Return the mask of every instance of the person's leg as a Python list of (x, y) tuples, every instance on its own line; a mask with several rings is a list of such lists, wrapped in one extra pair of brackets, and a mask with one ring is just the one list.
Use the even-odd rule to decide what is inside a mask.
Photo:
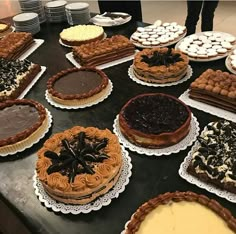
[(214, 13), (216, 8), (218, 4), (218, 1), (204, 1), (202, 12), (202, 19), (201, 30), (204, 31), (212, 31), (213, 29), (213, 25)]
[(125, 6), (125, 12), (131, 15), (133, 20), (138, 21), (142, 21), (142, 14), (141, 1), (139, 0), (135, 0), (131, 1), (124, 1), (123, 3)]
[(101, 14), (105, 12), (122, 12), (124, 7), (123, 6), (122, 1), (112, 1), (102, 0), (98, 0), (99, 9)]
[(196, 29), (197, 21), (198, 23), (199, 16), (202, 6), (203, 1), (193, 1), (187, 0), (187, 16), (186, 18), (185, 25), (187, 29), (187, 35), (194, 34)]

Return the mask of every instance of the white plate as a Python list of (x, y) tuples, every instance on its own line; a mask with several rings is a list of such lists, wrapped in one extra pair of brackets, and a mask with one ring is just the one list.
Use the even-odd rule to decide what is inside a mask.
[[(134, 59), (135, 54), (119, 59), (115, 60), (111, 62), (106, 63), (96, 66), (97, 69), (102, 69), (100, 70), (107, 68), (123, 63)], [(82, 66), (74, 59), (73, 54), (71, 51), (70, 53), (66, 54), (66, 58), (75, 66), (79, 68)], [(137, 53), (137, 50), (134, 52)]]
[(234, 69), (233, 68), (231, 64), (231, 58), (230, 60), (231, 52), (227, 57), (225, 61), (225, 65), (230, 72), (234, 74), (236, 74), (236, 70)]
[(49, 104), (50, 104), (55, 107), (62, 109), (81, 109), (95, 105), (103, 101), (111, 94), (113, 87), (113, 85), (111, 81), (109, 79), (108, 88), (106, 92), (103, 96), (96, 100), (92, 102), (85, 104), (77, 106), (69, 106), (57, 103), (48, 95), (48, 90), (46, 90), (45, 95), (45, 97)]
[(34, 43), (31, 45), (30, 46), (18, 59), (22, 60), (25, 59), (30, 55), (39, 47), (44, 43), (44, 40), (42, 39), (34, 39)]
[[(65, 42), (64, 44), (60, 38), (59, 39), (59, 43), (63, 46), (68, 48), (72, 48), (73, 46), (65, 44)], [(104, 39), (108, 36), (107, 35), (105, 32), (104, 35), (103, 39)]]
[(19, 22), (23, 22), (28, 21), (35, 20), (36, 17), (37, 19), (38, 15), (39, 14), (35, 13), (31, 12), (33, 13), (22, 13), (17, 15), (13, 17), (13, 21)]
[(42, 184), (41, 183), (37, 177), (35, 172), (33, 179), (34, 182), (33, 185), (35, 192), (39, 199), (47, 208), (51, 208), (54, 212), (61, 212), (65, 214), (69, 214), (70, 213), (75, 215), (77, 214), (84, 213), (88, 213), (92, 211), (96, 211), (101, 209), (104, 206), (106, 206), (110, 204), (113, 198), (118, 198), (120, 194), (124, 191), (126, 186), (129, 182), (129, 178), (130, 178), (132, 173), (131, 170), (132, 168), (131, 159), (129, 156), (127, 151), (122, 147), (123, 164), (121, 174), (117, 182), (114, 187), (105, 194), (97, 198), (97, 199), (90, 203), (83, 205), (74, 205), (66, 204), (59, 202), (58, 202), (50, 197), (45, 191)]
[(225, 119), (230, 120), (235, 122), (236, 116), (236, 114), (232, 112), (225, 110), (222, 109), (205, 103), (189, 98), (189, 89), (187, 90), (178, 98), (182, 101), (187, 105), (188, 105), (197, 109), (211, 114)]
[(31, 82), (24, 90), (17, 99), (23, 99), (25, 96), (31, 89), (34, 85), (36, 83), (46, 70), (46, 67), (45, 66), (41, 66), (41, 70), (35, 77)]
[(158, 87), (164, 87), (177, 85), (186, 81), (191, 78), (192, 74), (192, 69), (190, 65), (188, 65), (187, 72), (185, 76), (181, 79), (179, 81), (171, 82), (163, 84), (153, 83), (146, 82), (141, 80), (136, 77), (133, 71), (133, 65), (131, 65), (128, 70), (128, 74), (131, 79), (137, 83), (145, 86)]
[(189, 146), (193, 144), (193, 143), (197, 138), (199, 130), (199, 124), (195, 116), (192, 115), (190, 131), (186, 137), (182, 140), (176, 144), (171, 146), (159, 149), (150, 149), (135, 145), (127, 140), (123, 135), (120, 130), (118, 118), (117, 114), (115, 121), (114, 119), (113, 129), (114, 133), (118, 136), (120, 143), (130, 150), (136, 152), (140, 154), (144, 154), (148, 156), (158, 156), (169, 155), (174, 153), (178, 153), (179, 151), (184, 150)]
[(62, 0), (59, 0), (55, 1), (47, 2), (45, 5), (46, 8), (53, 8), (51, 9), (55, 8), (59, 8), (64, 7), (67, 3), (67, 1)]
[[(128, 16), (127, 18), (118, 20), (112, 20), (112, 19), (108, 17), (104, 17), (104, 20), (99, 19), (100, 16), (102, 17), (106, 12), (102, 14), (101, 15), (97, 15), (90, 19), (90, 22), (98, 26), (107, 27), (112, 27), (122, 25), (128, 22), (132, 19), (132, 16), (126, 13), (120, 12), (110, 12), (110, 13), (119, 15), (123, 15)], [(107, 22), (106, 20), (107, 18)]]
[[(205, 62), (218, 60), (224, 58), (229, 54), (230, 50), (229, 50), (224, 54), (220, 55), (220, 54), (214, 57), (208, 58), (196, 58), (189, 56), (189, 60), (191, 61), (198, 62)], [(215, 33), (219, 33), (223, 35), (224, 36), (232, 36), (233, 38), (233, 35), (227, 33), (214, 31), (210, 31), (208, 32)], [(182, 38), (182, 40), (178, 42), (175, 46), (175, 49), (179, 49), (180, 51), (179, 47), (181, 43), (183, 40)], [(199, 32), (201, 33), (197, 33), (193, 35), (199, 36), (203, 35), (205, 35), (203, 34), (207, 32)], [(185, 38), (188, 38), (192, 35), (190, 35)]]
[(16, 150), (8, 151), (6, 154), (5, 151), (1, 151), (1, 148), (0, 151), (0, 157), (3, 157), (16, 154), (17, 153), (21, 152), (27, 149), (32, 147), (32, 146), (40, 141), (40, 139), (42, 139), (49, 130), (52, 124), (52, 116), (50, 112), (49, 112), (47, 108), (46, 110), (48, 119), (48, 123), (47, 128), (44, 132), (42, 132), (40, 136), (36, 138), (35, 136), (32, 137), (32, 141), (30, 142), (25, 146), (20, 148), (20, 147)]
[(77, 2), (73, 3), (67, 4), (65, 8), (67, 9), (65, 10), (73, 11), (75, 10), (76, 11), (85, 9), (89, 7), (89, 4), (88, 3), (80, 2)]
[(236, 203), (236, 194), (231, 193), (216, 187), (214, 185), (204, 182), (200, 180), (196, 177), (191, 175), (187, 172), (187, 169), (189, 165), (192, 158), (192, 153), (197, 146), (198, 143), (196, 142), (193, 146), (191, 150), (185, 158), (181, 165), (180, 164), (179, 174), (182, 178), (188, 181), (189, 183), (197, 185), (197, 186), (217, 195), (220, 197), (224, 198), (231, 202)]

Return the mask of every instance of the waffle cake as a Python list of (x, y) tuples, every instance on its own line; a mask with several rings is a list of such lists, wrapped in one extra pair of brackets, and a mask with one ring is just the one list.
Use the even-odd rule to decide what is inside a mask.
[(8, 34), (3, 38), (0, 41), (0, 57), (8, 59), (15, 59), (19, 58), (22, 53), (30, 47), (30, 46), (34, 41), (31, 33), (23, 32), (13, 32), (9, 34)]
[(189, 97), (198, 101), (203, 102), (220, 108), (236, 113), (236, 75), (231, 74), (227, 72), (223, 72), (220, 70), (216, 70), (208, 69), (203, 73), (193, 82), (192, 82), (190, 86)]
[(0, 102), (3, 101), (10, 99), (16, 99), (25, 89), (34, 78), (40, 72), (41, 68), (38, 64), (34, 64), (31, 62), (27, 60), (10, 60), (2, 58), (0, 58)]
[(197, 145), (194, 149), (192, 153), (192, 158), (187, 170), (191, 174), (198, 178), (202, 181), (213, 184), (220, 188), (231, 192), (236, 194), (236, 161), (235, 157), (236, 153), (236, 124), (230, 121), (224, 120), (220, 120), (213, 122), (209, 123), (198, 138)]
[(38, 159), (36, 165), (36, 169), (38, 177), (42, 184), (45, 190), (51, 197), (60, 202), (72, 204), (86, 204), (92, 201), (98, 197), (108, 192), (116, 183), (120, 175), (123, 161), (122, 157), (121, 148), (117, 136), (113, 134), (107, 129), (103, 130), (93, 127), (89, 127), (85, 128), (80, 126), (76, 126), (61, 133), (57, 133), (46, 141), (43, 146), (38, 152)]
[(159, 48), (145, 49), (137, 53), (134, 58), (133, 65), (133, 69), (134, 73), (137, 78), (146, 82), (155, 83), (168, 83), (177, 81), (184, 77), (187, 71), (189, 61), (188, 57), (181, 52), (177, 50), (169, 48), (163, 47), (164, 48)]
[(212, 233), (217, 234), (232, 234), (236, 233), (236, 220), (228, 209), (225, 208), (215, 200), (209, 198), (204, 195), (194, 193), (189, 191), (185, 192), (177, 192), (172, 193), (168, 192), (160, 195), (142, 204), (132, 216), (123, 234), (197, 234), (208, 234)]
[(76, 47), (73, 47), (73, 55), (76, 61), (83, 66), (96, 66), (102, 64), (134, 54), (135, 47), (134, 46), (130, 41), (129, 39), (121, 35), (116, 35), (109, 38), (107, 38), (101, 41), (98, 41)]

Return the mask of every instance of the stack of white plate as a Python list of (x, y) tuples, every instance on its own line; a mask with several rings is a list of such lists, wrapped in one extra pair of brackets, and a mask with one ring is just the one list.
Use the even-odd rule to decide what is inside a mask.
[(17, 15), (13, 17), (13, 20), (16, 31), (24, 32), (28, 32), (33, 34), (33, 35), (39, 32), (40, 30), (40, 24), (38, 14), (36, 13), (30, 12), (32, 13), (22, 13)]
[(89, 23), (90, 17), (89, 5), (88, 3), (78, 2), (77, 3), (73, 3), (67, 4), (65, 8), (66, 10), (66, 14), (68, 23), (71, 25), (85, 24)]
[(18, 0), (20, 5), (21, 11), (24, 13), (32, 12), (37, 13), (39, 18), (39, 22), (42, 23), (46, 21), (46, 18), (44, 10), (42, 3), (42, 1), (40, 0)]
[(46, 17), (49, 22), (56, 22), (54, 23), (62, 22), (66, 21), (66, 17), (65, 6), (67, 3), (67, 1), (63, 0), (57, 0), (55, 1), (51, 1), (45, 4), (45, 9)]

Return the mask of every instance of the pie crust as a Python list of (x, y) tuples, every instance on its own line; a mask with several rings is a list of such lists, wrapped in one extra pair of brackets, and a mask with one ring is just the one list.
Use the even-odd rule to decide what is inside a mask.
[[(119, 123), (120, 129), (123, 135), (131, 142), (139, 146), (147, 148), (161, 148), (170, 146), (175, 144), (182, 140), (189, 132), (190, 128), (191, 116), (191, 111), (183, 102), (176, 98), (172, 96), (166, 94), (160, 93), (150, 93), (148, 94), (142, 94), (135, 97), (129, 100), (122, 108), (119, 114)], [(168, 123), (162, 116), (169, 116)], [(165, 126), (163, 130), (160, 130), (161, 126)], [(182, 115), (179, 114), (179, 111), (182, 111)], [(171, 129), (169, 129), (169, 125), (172, 125)], [(178, 122), (171, 122), (176, 120)], [(175, 126), (176, 123), (179, 126)]]
[[(85, 128), (80, 126), (76, 126), (61, 133), (56, 134), (45, 142), (42, 148), (38, 152), (38, 159), (36, 167), (38, 177), (47, 193), (56, 200), (61, 202), (73, 204), (85, 204), (90, 202), (109, 191), (115, 184), (120, 176), (122, 163), (122, 157), (121, 148), (117, 136), (113, 134), (107, 129), (103, 130), (93, 127), (89, 127)], [(48, 174), (48, 169), (52, 164), (52, 160), (44, 155), (46, 151), (52, 151), (60, 155), (63, 146), (62, 141), (66, 139), (70, 143), (76, 140), (81, 132), (84, 132), (87, 139), (89, 139), (90, 143), (95, 140), (108, 139), (107, 144), (101, 153), (105, 153), (109, 157), (100, 162), (96, 161), (92, 162), (86, 161), (86, 163), (92, 167), (95, 173), (91, 174), (84, 172), (82, 173), (78, 172), (80, 165), (77, 166), (77, 173), (74, 178), (74, 181), (70, 181), (67, 175), (63, 175), (61, 171)]]
[(142, 80), (146, 82), (157, 83), (161, 83), (161, 84), (178, 81), (184, 77), (187, 71), (189, 60), (187, 56), (178, 50), (162, 47), (164, 48), (159, 48), (145, 49), (141, 51), (136, 54), (134, 59), (133, 64), (134, 73), (138, 79)]
[[(47, 128), (48, 119), (47, 115), (46, 110), (41, 104), (35, 101), (31, 100), (21, 99), (22, 100), (19, 99), (15, 100), (8, 100), (2, 103), (0, 103), (0, 113), (6, 108), (13, 108), (19, 106), (29, 106), (34, 108), (39, 113), (37, 114), (38, 118), (34, 121), (33, 125), (16, 133), (13, 135), (3, 138), (0, 139), (0, 152), (4, 152), (8, 150), (15, 149), (17, 149), (18, 145), (19, 147), (25, 144), (30, 143), (32, 137), (36, 138), (35, 137), (35, 134), (39, 134)], [(11, 125), (10, 128), (11, 126), (13, 127), (9, 129), (5, 129), (4, 131), (9, 130), (10, 132), (14, 132), (15, 127)], [(26, 120), (27, 118), (28, 113), (21, 113), (25, 115)], [(20, 124), (18, 123), (17, 123), (17, 119), (16, 117), (15, 124)], [(30, 113), (33, 110), (29, 110)], [(15, 111), (13, 114), (15, 115)], [(21, 109), (21, 107), (18, 108)]]
[[(89, 103), (95, 100), (104, 95), (108, 88), (108, 78), (104, 72), (93, 67), (85, 67), (77, 68), (73, 67), (75, 68), (70, 68), (66, 70), (64, 70), (58, 73), (49, 79), (47, 83), (47, 89), (50, 97), (56, 102), (65, 105), (79, 105)], [(90, 90), (89, 91), (76, 94), (66, 94), (58, 91), (54, 88), (56, 81), (57, 81), (67, 75), (72, 74), (78, 72), (84, 72), (90, 72), (98, 75), (101, 79), (101, 80), (98, 85), (94, 87)], [(89, 80), (85, 81), (85, 82), (89, 83)], [(78, 79), (80, 78), (78, 75)], [(79, 83), (76, 85), (80, 85)]]
[[(222, 221), (222, 228), (227, 231), (223, 233), (232, 234), (236, 232), (236, 219), (232, 215), (230, 211), (222, 206), (216, 201), (212, 199), (210, 199), (204, 195), (200, 195), (189, 191), (185, 192), (177, 192), (179, 191), (171, 193), (169, 192), (158, 196), (152, 199), (140, 206), (131, 218), (130, 222), (128, 224), (124, 233), (127, 234), (133, 234), (137, 233), (138, 234), (141, 226), (144, 221), (148, 221), (150, 213), (154, 212), (160, 207), (167, 208), (165, 209), (170, 209), (171, 205), (175, 203), (181, 204), (182, 201), (185, 204), (189, 204), (193, 205), (193, 203), (197, 203), (197, 205), (201, 205), (204, 209), (208, 208), (215, 217), (215, 220), (221, 219), (219, 220)], [(203, 226), (199, 222), (199, 228), (201, 229), (201, 233), (208, 233), (207, 231), (208, 225), (205, 230)], [(175, 222), (174, 214), (172, 211), (169, 219), (173, 219)], [(155, 223), (156, 228), (154, 227), (158, 234), (158, 226), (160, 230), (158, 223)], [(182, 212), (187, 212), (184, 205), (182, 207)], [(170, 220), (166, 220), (169, 225), (174, 225)], [(214, 226), (214, 223), (208, 223), (209, 226)], [(167, 233), (178, 233), (172, 230)], [(183, 225), (186, 226), (187, 221), (183, 221)], [(146, 225), (150, 225), (150, 222), (146, 222)], [(193, 222), (198, 222), (198, 220), (193, 220)], [(191, 213), (195, 213), (193, 209)], [(185, 232), (181, 232), (181, 234), (185, 234)], [(216, 224), (215, 228), (217, 228), (217, 222)], [(209, 217), (206, 217), (207, 221)], [(156, 217), (159, 215), (158, 213)], [(192, 220), (189, 221), (192, 222)], [(159, 233), (162, 234), (162, 232)]]

